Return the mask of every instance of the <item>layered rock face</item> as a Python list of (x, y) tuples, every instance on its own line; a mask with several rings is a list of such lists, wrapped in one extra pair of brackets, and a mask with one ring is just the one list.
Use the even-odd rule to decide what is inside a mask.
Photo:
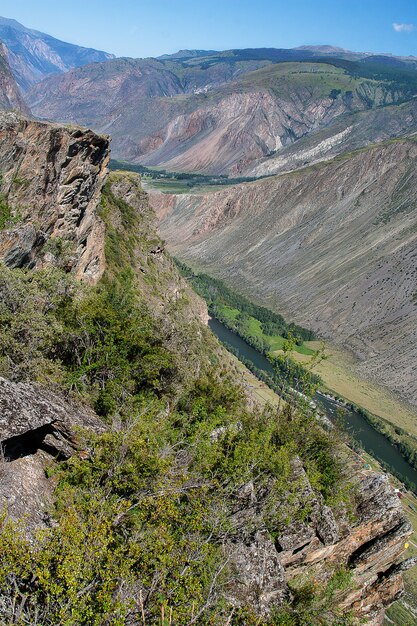
[(0, 42), (0, 109), (9, 110), (14, 109), (25, 114), (29, 114), (29, 110), (25, 103), (13, 76), (8, 62), (8, 58), (6, 46)]
[(417, 145), (413, 139), (390, 142), (345, 156), (328, 163), (206, 195), (188, 194), (173, 197), (154, 193), (151, 199), (161, 218), (161, 231), (173, 251), (185, 260), (224, 279), (233, 286), (324, 336), (351, 349), (360, 359), (362, 373), (377, 380), (415, 403), (417, 396), (416, 358), (417, 354), (416, 259), (417, 234), (416, 189), (416, 169)]
[(0, 170), (2, 175), (1, 190), (5, 206), (10, 214), (5, 230), (0, 231), (0, 258), (10, 267), (40, 267), (45, 264), (61, 262), (79, 278), (95, 284), (104, 271), (104, 226), (96, 212), (106, 175), (109, 152), (109, 142), (107, 138), (79, 128), (65, 128), (22, 119), (12, 113), (2, 113), (0, 117)]
[(285, 146), (274, 155), (262, 159), (246, 170), (247, 174), (253, 176), (267, 176), (295, 170), (302, 167), (331, 159), (344, 152), (349, 152), (365, 146), (396, 137), (413, 133), (417, 131), (417, 103), (414, 99), (400, 105), (391, 105), (353, 113), (347, 113), (341, 116), (331, 124), (302, 137), (294, 143)]
[[(385, 608), (402, 595), (403, 589), (401, 573), (416, 564), (413, 558), (401, 562), (404, 544), (411, 533), (411, 526), (404, 515), (400, 501), (390, 485), (387, 476), (382, 476), (360, 469), (353, 478), (356, 488), (356, 501), (350, 516), (343, 512), (334, 513), (315, 493), (310, 484), (300, 460), (296, 457), (292, 463), (292, 479), (289, 486), (295, 488), (300, 511), (308, 511), (303, 518), (292, 520), (274, 539), (259, 522), (259, 515), (262, 510), (262, 494), (256, 494), (251, 484), (247, 485), (239, 495), (239, 511), (233, 521), (240, 539), (229, 549), (230, 557), (238, 572), (237, 579), (229, 585), (227, 592), (230, 599), (238, 606), (251, 598), (251, 603), (261, 615), (267, 615), (273, 608), (292, 597), (287, 583), (295, 578), (323, 583), (328, 582), (334, 568), (345, 568), (350, 574), (348, 589), (338, 591), (337, 603), (344, 611), (352, 610), (356, 616), (365, 619), (367, 624), (374, 626), (382, 624)], [(286, 506), (285, 501), (277, 504), (277, 511)], [(247, 528), (257, 528), (256, 532), (248, 533)], [(354, 468), (354, 462), (351, 458), (349, 464)]]

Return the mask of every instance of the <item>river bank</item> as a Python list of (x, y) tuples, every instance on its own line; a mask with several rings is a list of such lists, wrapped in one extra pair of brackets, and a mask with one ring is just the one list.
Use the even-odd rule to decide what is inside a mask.
[[(369, 423), (363, 414), (346, 405), (326, 394), (318, 393), (314, 398), (319, 407), (333, 422), (337, 422), (354, 440), (382, 464), (382, 466), (390, 471), (415, 492), (417, 492), (417, 470), (412, 467), (401, 453), (399, 449)], [(252, 371), (259, 370), (265, 372), (269, 375), (273, 374), (273, 367), (266, 357), (255, 349), (215, 318), (210, 318), (209, 326), (219, 340), (227, 346), (231, 346), (234, 354), (244, 362), (249, 361), (255, 366)], [(266, 383), (268, 379), (263, 379)]]

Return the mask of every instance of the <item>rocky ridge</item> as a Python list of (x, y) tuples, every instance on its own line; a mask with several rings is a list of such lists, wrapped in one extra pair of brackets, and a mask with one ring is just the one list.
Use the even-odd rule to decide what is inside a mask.
[(102, 187), (105, 181), (109, 156), (109, 140), (80, 128), (65, 128), (23, 119), (12, 113), (0, 113), (0, 153), (1, 191), (5, 205), (10, 214), (5, 229), (0, 232), (0, 255), (8, 267), (37, 267), (56, 262), (59, 255), (61, 262), (79, 278), (95, 284), (104, 272), (104, 225), (96, 214)]

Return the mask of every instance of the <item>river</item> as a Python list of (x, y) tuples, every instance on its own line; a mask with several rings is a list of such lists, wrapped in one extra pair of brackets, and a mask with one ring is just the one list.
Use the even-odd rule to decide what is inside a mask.
[[(399, 450), (380, 433), (371, 426), (361, 414), (349, 408), (342, 407), (336, 402), (320, 394), (316, 394), (314, 399), (318, 406), (333, 422), (337, 420), (340, 425), (370, 454), (375, 458), (391, 467), (394, 472), (401, 477), (405, 477), (412, 483), (417, 486), (417, 472), (401, 454)], [(220, 340), (232, 346), (238, 354), (252, 362), (256, 367), (269, 373), (273, 373), (273, 369), (271, 364), (264, 355), (260, 353), (216, 319), (212, 318), (209, 322), (209, 327)]]

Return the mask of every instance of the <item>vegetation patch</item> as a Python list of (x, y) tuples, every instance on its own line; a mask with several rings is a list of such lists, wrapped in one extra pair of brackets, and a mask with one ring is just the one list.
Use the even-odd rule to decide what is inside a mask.
[(203, 273), (196, 274), (184, 263), (176, 259), (177, 266), (184, 277), (188, 279), (197, 293), (205, 299), (210, 313), (225, 325), (244, 339), (251, 345), (262, 353), (282, 349), (285, 342), (291, 337), (295, 342), (294, 349), (301, 354), (313, 355), (314, 351), (304, 345), (304, 341), (310, 341), (314, 339), (314, 333), (310, 330), (304, 328), (293, 323), (287, 323), (282, 316), (264, 307), (256, 305), (246, 298), (228, 287), (220, 280)]
[[(103, 434), (78, 433), (83, 452), (50, 467), (57, 485), (55, 507), (49, 513), (55, 522), (29, 541), (23, 532), (24, 523), (13, 524), (5, 511), (0, 514), (0, 622), (49, 626), (164, 624), (212, 626), (228, 623), (232, 626), (321, 623), (316, 604), (301, 596), (278, 615), (259, 620), (246, 605), (237, 610), (226, 600), (225, 587), (234, 575), (225, 546), (240, 539), (233, 521), (242, 488), (250, 482), (264, 511), (252, 519), (251, 531), (265, 526), (274, 537), (294, 518), (304, 514), (297, 502), (298, 485), (289, 486), (292, 460), (297, 454), (316, 493), (329, 505), (344, 506), (351, 490), (344, 477), (340, 451), (342, 444), (336, 432), (328, 435), (313, 417), (289, 404), (279, 410), (270, 407), (249, 409), (242, 389), (207, 342), (200, 340), (199, 354), (186, 353), (186, 364), (172, 345), (172, 336), (186, 333), (184, 316), (170, 313), (166, 327), (154, 312), (131, 267), (131, 259), (137, 260), (143, 240), (136, 229), (140, 216), (107, 187), (100, 210), (109, 228), (106, 254), (111, 255), (105, 278), (94, 288), (79, 284), (61, 269), (30, 271), (0, 267), (0, 373), (15, 381), (35, 380), (94, 408), (108, 428)], [(316, 589), (323, 624), (350, 624), (337, 611), (333, 591), (324, 586)], [(149, 270), (146, 280), (159, 292), (158, 273)], [(200, 359), (192, 377), (188, 371), (193, 358)], [(170, 282), (182, 282), (171, 265)], [(145, 251), (152, 243), (152, 232), (144, 236)]]
[(188, 193), (191, 191), (203, 193), (208, 190), (215, 190), (220, 189), (225, 186), (260, 180), (256, 177), (245, 177), (231, 178), (227, 175), (217, 175), (217, 176), (198, 174), (190, 172), (170, 172), (161, 168), (153, 169), (142, 165), (111, 159), (110, 164), (111, 170), (129, 171), (139, 173), (145, 182), (150, 182), (152, 187), (163, 192), (175, 194)]

